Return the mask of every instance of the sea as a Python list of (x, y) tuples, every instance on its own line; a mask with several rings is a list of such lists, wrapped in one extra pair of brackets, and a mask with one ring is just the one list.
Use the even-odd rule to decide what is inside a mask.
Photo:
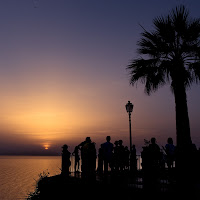
[[(4, 156), (0, 155), (0, 200), (26, 200), (31, 193), (35, 191), (39, 178), (46, 175), (51, 176), (57, 175), (61, 173), (61, 156)], [(73, 175), (74, 169), (74, 156), (71, 156), (71, 165), (70, 170)], [(141, 169), (141, 160), (139, 155), (138, 158), (138, 169)], [(98, 158), (97, 161), (98, 163)]]
[(39, 179), (40, 175), (45, 175), (49, 174), (51, 176), (56, 175), (61, 173), (61, 156), (0, 156), (0, 200), (26, 200), (29, 194), (35, 190), (37, 182)]

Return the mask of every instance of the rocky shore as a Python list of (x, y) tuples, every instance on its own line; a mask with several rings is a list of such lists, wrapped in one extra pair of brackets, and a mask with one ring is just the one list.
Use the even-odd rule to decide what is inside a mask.
[(165, 199), (172, 199), (176, 197), (182, 198), (186, 195), (190, 195), (190, 198), (200, 195), (196, 193), (196, 189), (192, 192), (176, 189), (164, 191), (157, 188), (151, 188), (151, 190), (147, 190), (143, 188), (134, 187), (134, 185), (127, 182), (126, 177), (122, 176), (109, 177), (109, 181), (105, 181), (95, 180), (89, 182), (79, 177), (69, 176), (55, 175), (57, 176), (45, 177), (38, 181), (38, 184), (35, 192), (28, 200), (61, 200), (75, 199), (80, 200), (80, 199), (95, 200), (105, 200), (109, 199), (110, 200), (125, 199), (132, 200), (136, 198), (144, 199), (148, 198)]

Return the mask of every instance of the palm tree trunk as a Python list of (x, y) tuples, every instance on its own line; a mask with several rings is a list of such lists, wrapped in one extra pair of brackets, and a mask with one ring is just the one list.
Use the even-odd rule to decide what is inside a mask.
[(192, 165), (190, 161), (192, 143), (190, 133), (190, 128), (187, 103), (187, 98), (185, 88), (183, 82), (181, 83), (180, 78), (178, 84), (173, 84), (174, 91), (176, 110), (176, 134), (177, 138), (176, 165), (177, 186), (178, 188), (176, 189), (180, 189), (180, 191), (187, 189), (188, 190), (191, 185), (191, 175)]
[(187, 98), (185, 88), (183, 83), (179, 83), (174, 86), (174, 91), (176, 110), (176, 129), (177, 143), (177, 147), (182, 149), (183, 148), (190, 146), (192, 143), (190, 133), (190, 126), (188, 112), (187, 102)]

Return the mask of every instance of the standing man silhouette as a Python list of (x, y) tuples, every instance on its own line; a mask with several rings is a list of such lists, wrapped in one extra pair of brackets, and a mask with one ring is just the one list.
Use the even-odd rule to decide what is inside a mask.
[(112, 165), (113, 149), (113, 144), (110, 142), (111, 138), (112, 137), (108, 136), (106, 138), (106, 142), (102, 144), (103, 151), (104, 157), (104, 173), (107, 174), (108, 170), (108, 165), (111, 169), (112, 171)]

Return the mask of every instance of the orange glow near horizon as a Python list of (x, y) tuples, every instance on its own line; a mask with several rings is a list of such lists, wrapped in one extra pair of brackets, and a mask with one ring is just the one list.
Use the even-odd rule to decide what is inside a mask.
[(45, 144), (42, 146), (46, 149), (44, 150), (48, 150), (50, 146), (49, 144)]
[[(127, 87), (127, 84), (116, 80), (110, 82), (108, 77), (104, 77), (104, 81), (81, 77), (80, 75), (75, 76), (73, 79), (64, 72), (62, 67), (60, 70), (60, 77), (53, 69), (53, 65), (49, 71), (40, 71), (45, 65), (39, 65), (40, 69), (32, 67), (31, 74), (19, 75), (16, 80), (17, 84), (3, 81), (1, 85), (6, 86), (2, 88), (1, 109), (0, 134), (8, 132), (17, 135), (16, 142), (19, 141), (23, 144), (29, 143), (34, 145), (39, 144), (44, 150), (54, 149), (56, 145), (61, 145), (65, 143), (72, 147), (83, 140), (89, 135), (92, 140), (98, 144), (103, 143), (107, 135), (111, 135), (112, 141), (123, 138), (124, 144), (128, 144), (129, 136), (128, 115), (125, 108), (125, 104), (130, 100), (134, 105), (132, 116), (132, 133), (133, 143), (143, 145), (143, 138), (148, 139), (153, 135), (160, 141), (164, 143), (169, 134), (175, 137), (174, 105), (173, 96), (168, 90), (160, 90), (160, 93), (156, 93), (147, 98), (143, 91), (143, 86), (138, 86), (138, 88)], [(167, 95), (167, 103), (162, 103), (162, 96)], [(165, 111), (165, 119), (159, 116), (163, 116), (162, 111)], [(81, 83), (76, 81), (80, 79)], [(63, 77), (64, 73), (67, 77)]]
[[(122, 137), (127, 141), (128, 139), (128, 116), (125, 108), (126, 100), (120, 100), (118, 104), (107, 94), (103, 99), (103, 100), (94, 95), (91, 101), (87, 94), (81, 94), (82, 99), (80, 98), (80, 94), (78, 94), (69, 98), (63, 94), (56, 94), (53, 90), (51, 94), (45, 94), (37, 96), (34, 92), (31, 96), (25, 96), (24, 94), (20, 98), (13, 101), (14, 98), (4, 98), (5, 105), (7, 105), (2, 111), (2, 118), (0, 122), (1, 130), (9, 128), (10, 132), (16, 134), (20, 134), (22, 142), (31, 141), (35, 144), (40, 144), (44, 149), (48, 150), (51, 145), (52, 149), (56, 145), (64, 143), (71, 145), (79, 143), (89, 135), (95, 143), (102, 143), (107, 135), (111, 135), (113, 141)], [(132, 125), (133, 141), (137, 136), (147, 138), (146, 134), (153, 132), (154, 135), (154, 127), (152, 127), (153, 130), (145, 129), (146, 126), (150, 126), (153, 119), (148, 116), (147, 108), (143, 106), (143, 110), (138, 111), (140, 102), (132, 102), (138, 106), (134, 110), (132, 115), (133, 127)], [(148, 119), (146, 121), (144, 117)]]
[[(7, 106), (3, 111), (1, 123), (1, 127), (9, 127), (11, 131), (22, 134), (26, 135), (30, 135), (30, 138), (36, 139), (42, 142), (47, 141), (63, 140), (77, 138), (77, 135), (84, 135), (85, 138), (89, 133), (99, 132), (105, 132), (109, 129), (111, 129), (120, 123), (115, 123), (116, 120), (119, 120), (119, 115), (114, 114), (107, 109), (106, 103), (104, 108), (102, 104), (100, 104), (102, 100), (94, 98), (94, 101), (89, 103), (87, 96), (83, 98), (80, 102), (78, 98), (74, 98), (70, 99), (63, 96), (63, 98), (60, 97), (56, 99), (51, 97), (54, 95), (53, 90), (51, 95), (47, 94), (43, 94), (42, 96), (34, 97), (35, 95), (29, 97), (23, 96), (21, 97), (21, 101), (18, 99), (14, 100), (5, 98), (4, 101)], [(124, 113), (127, 118), (125, 111)], [(125, 119), (125, 124), (127, 122)]]
[[(144, 4), (133, 1), (126, 3), (108, 3), (105, 7), (103, 1), (94, 1), (90, 6), (80, 3), (85, 9), (77, 9), (78, 2), (74, 1), (69, 5), (68, 1), (53, 1), (49, 4), (44, 3), (41, 8), (36, 10), (24, 3), (2, 1), (1, 8), (2, 31), (0, 35), (1, 42), (0, 67), (0, 89), (1, 93), (0, 104), (0, 153), (10, 154), (10, 152), (18, 153), (29, 151), (38, 154), (38, 151), (49, 153), (57, 150), (61, 151), (61, 146), (66, 143), (71, 151), (87, 137), (90, 136), (92, 141), (99, 145), (105, 141), (107, 135), (111, 135), (111, 142), (121, 139), (124, 141), (123, 145), (129, 145), (129, 118), (125, 108), (129, 100), (134, 106), (131, 116), (132, 143), (142, 148), (145, 139), (149, 140), (152, 136), (156, 138), (159, 145), (165, 145), (168, 137), (172, 137), (176, 141), (175, 101), (170, 89), (170, 82), (149, 96), (144, 93), (144, 84), (139, 82), (133, 87), (129, 83), (129, 74), (126, 68), (134, 57), (137, 58), (137, 42), (143, 29), (137, 24), (142, 22), (143, 26), (150, 32), (152, 21), (156, 13), (160, 16), (174, 5), (174, 1), (159, 1), (153, 6), (149, 3)], [(199, 85), (193, 86), (187, 93), (188, 110), (191, 126), (191, 133), (194, 143), (200, 146), (199, 126), (200, 110), (200, 98)], [(199, 4), (196, 0), (191, 6), (194, 17), (199, 14)], [(141, 14), (141, 10), (149, 11)], [(52, 9), (56, 13), (52, 15)]]

